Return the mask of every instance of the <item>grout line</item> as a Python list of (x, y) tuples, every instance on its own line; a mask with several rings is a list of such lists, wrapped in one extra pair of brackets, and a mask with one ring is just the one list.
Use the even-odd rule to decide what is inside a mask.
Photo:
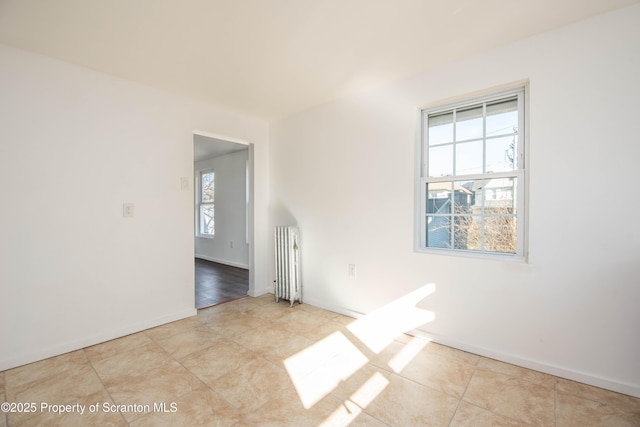
[(472, 380), (475, 375), (477, 367), (477, 363), (476, 365), (473, 365), (473, 371), (466, 386), (465, 385), (465, 389), (459, 399), (455, 409), (449, 421), (448, 426), (450, 426), (458, 411), (461, 403), (462, 402)]
[[(96, 370), (91, 360), (86, 353), (86, 347), (82, 349), (83, 353), (83, 354), (87, 360), (88, 363), (91, 367), (103, 387), (104, 391), (108, 396), (111, 400), (111, 401), (115, 403), (115, 401), (112, 396), (105, 384), (103, 380)], [(123, 420), (126, 424), (127, 426), (131, 425), (129, 423), (122, 412), (118, 411)]]
[(557, 398), (558, 396), (558, 385), (559, 381), (555, 376), (554, 378), (554, 426), (557, 426), (557, 422), (558, 402)]
[[(5, 376), (5, 371), (0, 372), (2, 376), (2, 378), (4, 401), (7, 401), (8, 396), (7, 387), (6, 374)], [(9, 426), (8, 413), (3, 412), (2, 415), (4, 418), (5, 422), (5, 426)]]

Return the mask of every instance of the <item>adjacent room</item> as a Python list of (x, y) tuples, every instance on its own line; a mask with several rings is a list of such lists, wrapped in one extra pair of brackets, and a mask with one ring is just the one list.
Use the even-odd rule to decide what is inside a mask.
[[(640, 114), (640, 5), (637, 0), (433, 1), (292, 0), (196, 1), (0, 0), (0, 344), (0, 427), (37, 425), (406, 426), (640, 426), (640, 225), (632, 219), (640, 204), (632, 191), (640, 146), (634, 124)], [(296, 230), (286, 247), (296, 268), (282, 268), (281, 230)], [(295, 279), (295, 292), (283, 293), (283, 279)]]
[(249, 290), (249, 257), (248, 214), (250, 193), (248, 184), (249, 168), (249, 145), (227, 141), (198, 134), (194, 134), (194, 179), (195, 205), (194, 209), (195, 249), (195, 308), (200, 309), (246, 296)]

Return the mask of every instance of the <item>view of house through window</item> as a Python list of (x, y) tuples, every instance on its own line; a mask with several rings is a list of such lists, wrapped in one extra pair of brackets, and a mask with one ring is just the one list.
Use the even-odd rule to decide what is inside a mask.
[(524, 88), (460, 104), (450, 105), (435, 109), (422, 110), (422, 164), (420, 177), (421, 199), (420, 245), (423, 250), (429, 248), (484, 253), (495, 253), (524, 255), (524, 161), (522, 137), (524, 128)]
[(214, 212), (215, 176), (213, 171), (205, 171), (200, 173), (200, 191), (199, 210), (200, 234), (213, 236), (215, 228)]

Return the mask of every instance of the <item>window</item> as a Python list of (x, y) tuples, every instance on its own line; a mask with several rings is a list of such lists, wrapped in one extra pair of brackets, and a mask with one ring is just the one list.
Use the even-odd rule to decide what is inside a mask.
[(213, 236), (215, 228), (214, 211), (215, 179), (214, 171), (204, 171), (200, 173), (199, 209), (199, 231), (200, 235), (209, 236)]
[(421, 123), (421, 160), (419, 182), (420, 211), (418, 215), (419, 250), (524, 256), (525, 170), (524, 147), (525, 113), (525, 87), (465, 102), (422, 110)]

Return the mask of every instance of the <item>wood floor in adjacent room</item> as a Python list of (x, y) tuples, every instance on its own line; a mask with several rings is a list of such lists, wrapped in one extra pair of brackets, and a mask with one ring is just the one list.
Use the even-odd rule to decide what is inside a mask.
[[(247, 297), (198, 311), (196, 316), (0, 373), (0, 401), (24, 405), (37, 401), (35, 412), (20, 411), (0, 413), (0, 426), (188, 426), (281, 427), (336, 426), (404, 427), (411, 426), (472, 427), (521, 426), (580, 427), (590, 426), (633, 427), (640, 425), (640, 399), (489, 359), (400, 333), (375, 352), (366, 343), (380, 333), (365, 329), (366, 322), (304, 304), (290, 308), (287, 301), (276, 303), (271, 293), (257, 298)], [(66, 414), (40, 404), (65, 404)]]
[(230, 266), (196, 258), (195, 263), (195, 300), (196, 308), (200, 309), (247, 296), (249, 288), (249, 271), (245, 269)]

